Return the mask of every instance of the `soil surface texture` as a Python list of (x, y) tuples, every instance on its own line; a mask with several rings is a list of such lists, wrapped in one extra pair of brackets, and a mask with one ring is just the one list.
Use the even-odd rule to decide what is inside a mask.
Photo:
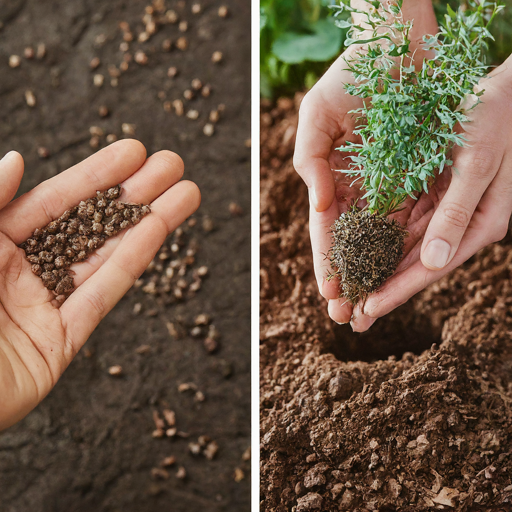
[(291, 163), (298, 112), (299, 96), (262, 107), (261, 263), (261, 509), (267, 512), (346, 511), (512, 511), (512, 237), (481, 251), (462, 266), (378, 322), (366, 334), (354, 334), (348, 326), (338, 326), (330, 321), (314, 280), (307, 219), (308, 201), (306, 188)]
[(26, 419), (0, 434), (0, 511), (5, 512), (187, 511), (248, 511), (250, 506), (250, 187), (250, 4), (247, 0), (150, 1), (120, 0), (8, 0), (0, 6), (0, 154), (15, 149), (25, 157), (26, 170), (20, 194), (71, 166), (117, 138), (134, 137), (144, 142), (149, 155), (164, 148), (177, 152), (185, 161), (185, 178), (195, 181), (202, 191), (202, 205), (192, 219), (170, 237), (148, 270), (92, 335), (48, 397)]

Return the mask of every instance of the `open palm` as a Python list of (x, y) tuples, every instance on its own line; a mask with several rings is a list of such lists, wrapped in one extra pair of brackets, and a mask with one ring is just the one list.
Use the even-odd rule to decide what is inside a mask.
[[(19, 153), (11, 152), (0, 162), (0, 430), (9, 426), (24, 416), (46, 396), (102, 318), (109, 312), (143, 272), (169, 233), (198, 208), (200, 200), (199, 190), (192, 182), (179, 181), (183, 173), (183, 162), (174, 152), (162, 151), (146, 159), (146, 151), (142, 144), (133, 140), (123, 140), (112, 145), (12, 201), (23, 175), (23, 161)], [(100, 191), (120, 183), (124, 187), (120, 200), (151, 204), (152, 212), (136, 226), (111, 239), (85, 262), (73, 266), (76, 289), (62, 305), (55, 300), (55, 295), (44, 287), (41, 280), (33, 274), (23, 251), (17, 246), (30, 236), (34, 230), (59, 217), (64, 211)]]

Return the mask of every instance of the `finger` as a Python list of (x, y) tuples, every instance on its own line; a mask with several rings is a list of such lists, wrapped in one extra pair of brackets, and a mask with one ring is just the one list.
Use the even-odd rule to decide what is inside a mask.
[(432, 218), (424, 238), (421, 255), (421, 260), (427, 269), (435, 270), (443, 268), (448, 265), (456, 253), (460, 243), (476, 208), (486, 190), (498, 171), (504, 153), (497, 148), (478, 145), (473, 147), (459, 148), (454, 157), (454, 169), (450, 185)]
[(352, 304), (345, 298), (339, 298), (337, 299), (332, 299), (328, 301), (328, 313), (331, 319), (340, 325), (348, 323), (350, 321), (352, 314)]
[(140, 142), (132, 139), (125, 139), (109, 146), (76, 165), (54, 177), (42, 183), (27, 193), (13, 201), (0, 212), (0, 230), (7, 234), (16, 244), (21, 243), (31, 235), (35, 228), (44, 226), (62, 214), (65, 210), (94, 195), (97, 190), (103, 190), (122, 182), (140, 168), (146, 157), (146, 150)]
[(136, 226), (129, 230), (110, 258), (84, 283), (66, 300), (60, 309), (63, 324), (66, 330), (67, 341), (75, 352), (82, 346), (99, 322), (115, 305), (144, 271), (170, 232), (175, 229), (198, 208), (200, 201), (200, 194), (196, 185), (186, 180), (178, 183), (155, 201), (152, 206), (152, 213), (146, 217)]
[(23, 157), (15, 151), (9, 151), (0, 161), (0, 209), (4, 208), (14, 197), (19, 187), (23, 175), (24, 167)]
[(368, 316), (364, 314), (363, 307), (362, 303), (358, 303), (354, 308), (352, 316), (350, 320), (351, 326), (354, 332), (365, 332), (376, 322), (377, 318), (373, 318)]
[(333, 136), (327, 133), (322, 126), (328, 121), (321, 118), (323, 109), (313, 89), (304, 98), (301, 104), (299, 112), (299, 119), (293, 161), (294, 167), (308, 187), (310, 200), (316, 211), (321, 212), (329, 208), (333, 201), (335, 192), (334, 183), (328, 158), (333, 144)]
[(454, 258), (445, 268), (436, 271), (428, 269), (419, 261), (410, 266), (407, 270), (396, 275), (389, 279), (380, 291), (369, 297), (364, 308), (365, 314), (374, 318), (381, 317), (405, 302), (414, 295), (442, 277), (474, 255), (477, 251), (490, 243), (500, 240), (506, 235), (512, 210), (512, 157), (507, 157), (499, 173), (487, 191), (486, 191)]
[(331, 227), (339, 215), (338, 203), (334, 199), (329, 208), (322, 212), (317, 212), (312, 204), (310, 207), (310, 226), (309, 226), (313, 257), (314, 271), (319, 291), (324, 298), (329, 299), (335, 299), (339, 297), (339, 280), (335, 278), (327, 280), (332, 271), (328, 255), (331, 245)]
[[(184, 168), (183, 162), (179, 156), (169, 151), (161, 151), (149, 157), (139, 170), (122, 184), (123, 191), (120, 199), (127, 202), (149, 204), (171, 187), (177, 183), (182, 176)], [(122, 241), (128, 231), (124, 231), (117, 236), (108, 239), (105, 244), (85, 261), (72, 266), (71, 270), (75, 272), (74, 281), (75, 287), (79, 286), (95, 272), (110, 256)]]

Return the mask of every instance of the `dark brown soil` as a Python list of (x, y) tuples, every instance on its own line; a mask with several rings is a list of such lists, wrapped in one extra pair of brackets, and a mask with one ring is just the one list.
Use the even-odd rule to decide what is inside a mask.
[[(246, 451), (250, 444), (250, 151), (246, 141), (250, 136), (250, 2), (239, 0), (199, 0), (203, 12), (192, 14), (192, 2), (165, 1), (189, 26), (185, 33), (176, 25), (164, 25), (147, 43), (130, 42), (130, 54), (141, 48), (149, 58), (145, 67), (131, 62), (118, 79), (118, 87), (112, 87), (109, 65), (123, 62), (121, 21), (128, 21), (135, 36), (145, 28), (141, 20), (149, 2), (84, 0), (11, 0), (1, 3), (0, 88), (0, 154), (16, 148), (25, 158), (26, 170), (21, 189), (22, 193), (107, 145), (106, 135), (135, 136), (145, 144), (149, 154), (168, 148), (183, 156), (186, 177), (196, 182), (202, 190), (202, 204), (191, 225), (171, 237), (151, 268), (97, 329), (48, 397), (25, 420), (0, 434), (0, 508), (1, 512), (193, 511), (248, 511), (250, 506), (250, 463)], [(155, 410), (162, 418), (165, 409), (175, 412), (175, 428), (161, 438), (153, 438)], [(186, 100), (183, 95), (195, 77), (212, 86), (210, 96)], [(164, 102), (182, 99), (186, 111), (198, 110), (198, 120), (164, 110)], [(46, 55), (43, 60), (23, 58), (24, 48), (40, 43), (46, 43)], [(225, 104), (211, 138), (202, 133), (212, 111)], [(188, 50), (161, 50), (164, 39), (188, 38)], [(8, 65), (9, 55), (21, 55), (21, 66), (12, 70)], [(33, 90), (37, 105), (28, 107), (24, 91)], [(93, 85), (95, 72), (106, 77), (101, 89)], [(214, 51), (221, 51), (224, 59), (217, 65), (210, 60)], [(229, 17), (218, 17), (219, 6), (228, 5)], [(100, 66), (92, 72), (89, 65), (93, 57), (100, 57)], [(120, 377), (108, 374), (116, 364), (123, 368)], [(174, 65), (179, 71), (175, 78), (169, 78), (166, 70)], [(170, 266), (177, 272), (172, 278), (166, 273)]]
[(282, 99), (276, 107), (264, 104), (262, 113), (261, 362), (261, 509), (265, 511), (401, 511), (452, 510), (457, 511), (512, 510), (512, 390), (509, 383), (512, 377), (512, 247), (510, 238), (484, 249), (464, 265), (378, 322), (364, 335), (353, 334), (348, 326), (336, 326), (328, 317), (313, 276), (307, 222), (307, 191), (291, 164), (299, 97), (294, 101)]

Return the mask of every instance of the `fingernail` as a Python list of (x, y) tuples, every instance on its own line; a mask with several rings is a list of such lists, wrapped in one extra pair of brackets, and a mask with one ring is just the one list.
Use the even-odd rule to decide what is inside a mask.
[(422, 258), (423, 262), (428, 266), (434, 269), (441, 269), (445, 267), (448, 261), (449, 256), (451, 251), (451, 247), (446, 241), (439, 239), (434, 239), (428, 243)]
[(338, 325), (345, 325), (349, 322), (341, 322), (333, 321)]
[(316, 209), (314, 210), (318, 209), (318, 199), (314, 187), (310, 187), (309, 190), (309, 194), (310, 202), (313, 206)]
[(9, 151), (9, 152), (4, 155), (4, 156), (0, 161), (0, 162), (4, 162), (3, 161), (8, 159), (13, 153), (16, 153), (13, 151)]

